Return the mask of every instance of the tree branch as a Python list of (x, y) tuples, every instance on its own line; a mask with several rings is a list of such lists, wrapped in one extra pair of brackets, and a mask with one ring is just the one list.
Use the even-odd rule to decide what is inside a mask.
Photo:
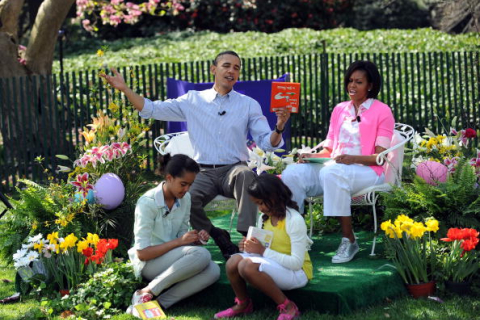
[(40, 7), (32, 30), (25, 57), (27, 67), (32, 73), (39, 74), (50, 74), (52, 69), (53, 56), (58, 35), (59, 30), (69, 11), (75, 0), (45, 0)]

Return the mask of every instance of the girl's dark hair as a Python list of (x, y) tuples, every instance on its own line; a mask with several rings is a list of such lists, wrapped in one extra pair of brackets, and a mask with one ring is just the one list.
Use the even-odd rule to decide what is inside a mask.
[(186, 155), (181, 154), (177, 154), (173, 156), (169, 154), (165, 154), (159, 158), (160, 172), (165, 176), (168, 174), (175, 178), (178, 177), (182, 177), (185, 171), (189, 172), (198, 173), (200, 170), (198, 163), (194, 160)]
[(282, 219), (286, 216), (286, 207), (289, 207), (299, 211), (297, 203), (291, 199), (292, 193), (288, 187), (284, 184), (282, 180), (275, 175), (271, 174), (266, 174), (264, 173), (259, 176), (252, 182), (248, 188), (248, 194), (253, 197), (262, 200), (270, 211), (276, 216)]
[(349, 67), (345, 73), (344, 82), (344, 88), (348, 93), (348, 88), (349, 80), (352, 74), (356, 71), (363, 71), (366, 73), (368, 82), (372, 85), (372, 89), (368, 92), (367, 97), (370, 98), (376, 98), (379, 94), (382, 83), (382, 80), (377, 67), (373, 62), (365, 60), (360, 60), (352, 63)]

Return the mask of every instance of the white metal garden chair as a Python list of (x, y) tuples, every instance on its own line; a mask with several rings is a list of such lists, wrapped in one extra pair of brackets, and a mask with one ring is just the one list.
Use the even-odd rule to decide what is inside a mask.
[[(180, 132), (167, 134), (157, 137), (154, 141), (154, 146), (159, 153), (163, 155), (169, 153), (172, 155), (179, 154), (184, 154), (193, 158), (193, 149), (189, 137), (188, 132)], [(233, 198), (229, 198), (218, 194), (204, 209), (206, 211), (213, 211), (232, 210), (230, 222), (230, 227), (229, 231), (231, 231), (234, 219), (237, 212), (236, 200)]]
[[(378, 165), (384, 165), (385, 182), (383, 184), (371, 186), (360, 191), (352, 195), (351, 206), (371, 206), (374, 220), (374, 237), (370, 256), (374, 256), (376, 242), (377, 224), (376, 203), (380, 192), (390, 192), (393, 186), (401, 186), (402, 171), (404, 155), (405, 144), (413, 138), (415, 132), (412, 126), (400, 123), (396, 123), (394, 133), (392, 140), (391, 147), (377, 155), (376, 161)], [(323, 195), (312, 197), (307, 198), (310, 221), (312, 221), (313, 213), (313, 203), (320, 203), (323, 199)], [(310, 228), (309, 233), (311, 238), (313, 231), (313, 223), (310, 223)]]

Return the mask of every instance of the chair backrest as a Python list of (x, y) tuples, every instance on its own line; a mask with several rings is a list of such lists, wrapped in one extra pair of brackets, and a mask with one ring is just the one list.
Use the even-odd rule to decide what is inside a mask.
[(411, 126), (399, 123), (395, 124), (395, 128), (390, 148), (385, 161), (384, 166), (385, 182), (396, 186), (400, 186), (401, 184), (402, 173), (404, 156), (405, 146), (406, 143), (411, 140), (414, 134), (414, 130)]
[[(270, 112), (271, 82), (286, 82), (290, 81), (290, 74), (287, 73), (276, 79), (252, 81), (238, 81), (233, 88), (238, 92), (254, 99), (259, 103), (266, 118), (271, 128), (274, 128), (276, 124), (276, 117), (275, 113)], [(212, 88), (214, 82), (202, 83), (194, 83), (171, 78), (167, 78), (167, 98), (172, 99), (180, 96), (186, 93), (190, 90), (203, 90)], [(181, 132), (187, 130), (187, 124), (184, 122), (167, 122), (167, 133)], [(287, 143), (284, 149), (290, 150), (290, 122), (288, 122), (283, 135), (284, 139)], [(250, 135), (247, 139), (251, 139)]]
[(176, 154), (184, 154), (192, 158), (193, 158), (193, 147), (190, 141), (189, 137), (188, 132), (178, 132), (180, 133), (169, 134), (161, 136), (156, 139), (154, 143), (155, 147), (160, 154), (164, 155), (170, 153), (172, 156)]

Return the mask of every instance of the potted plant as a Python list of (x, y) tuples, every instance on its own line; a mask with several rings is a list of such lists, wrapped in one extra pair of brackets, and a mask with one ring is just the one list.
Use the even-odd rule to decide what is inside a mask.
[(444, 278), (446, 289), (458, 294), (468, 294), (470, 290), (471, 279), (480, 267), (479, 253), (475, 249), (479, 241), (479, 232), (471, 228), (450, 228), (447, 233), (447, 237), (441, 239), (446, 245), (441, 248), (439, 258), (440, 271)]
[(433, 277), (436, 267), (436, 255), (432, 233), (438, 232), (439, 224), (436, 219), (430, 218), (423, 222), (417, 222), (405, 215), (399, 215), (393, 224), (390, 219), (382, 223), (381, 228), (385, 233), (385, 245), (387, 256), (393, 263), (392, 267), (396, 269), (407, 286), (408, 290), (413, 297), (416, 298), (433, 294), (436, 284)]

